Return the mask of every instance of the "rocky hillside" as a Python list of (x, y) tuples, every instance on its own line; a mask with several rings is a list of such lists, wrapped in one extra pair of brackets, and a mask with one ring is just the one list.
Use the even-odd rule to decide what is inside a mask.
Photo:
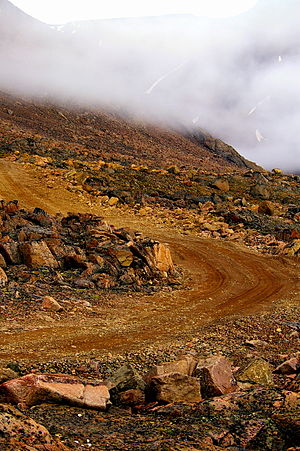
[(144, 124), (125, 121), (117, 115), (95, 110), (69, 106), (69, 108), (48, 103), (35, 102), (21, 98), (15, 98), (3, 93), (0, 97), (0, 155), (4, 156), (16, 151), (20, 152), (20, 158), (25, 154), (51, 158), (55, 160), (60, 160), (60, 167), (67, 167), (69, 159), (75, 159), (92, 160), (103, 159), (108, 162), (118, 161), (124, 165), (137, 164), (149, 165), (153, 168), (167, 168), (172, 165), (185, 166), (218, 171), (235, 170), (244, 170), (248, 168), (258, 168), (255, 164), (244, 159), (230, 146), (209, 136), (195, 139), (194, 135), (185, 137), (177, 132)]

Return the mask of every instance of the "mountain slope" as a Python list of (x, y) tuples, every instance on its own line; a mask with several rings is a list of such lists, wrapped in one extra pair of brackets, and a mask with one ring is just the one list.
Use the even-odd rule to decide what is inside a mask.
[(61, 159), (78, 158), (83, 155), (88, 159), (104, 158), (108, 161), (117, 160), (139, 164), (148, 164), (155, 167), (166, 168), (172, 165), (187, 166), (222, 172), (227, 170), (234, 169), (240, 170), (258, 167), (253, 163), (249, 162), (242, 157), (231, 147), (219, 140), (207, 137), (204, 141), (196, 140), (190, 136), (186, 137), (174, 131), (165, 130), (152, 126), (147, 126), (141, 123), (128, 122), (114, 114), (102, 112), (98, 110), (91, 111), (74, 106), (69, 108), (56, 106), (52, 104), (35, 102), (24, 99), (18, 99), (3, 93), (0, 97), (0, 148), (2, 156), (19, 147), (31, 154), (34, 150), (37, 154), (48, 156), (53, 152), (61, 155)]

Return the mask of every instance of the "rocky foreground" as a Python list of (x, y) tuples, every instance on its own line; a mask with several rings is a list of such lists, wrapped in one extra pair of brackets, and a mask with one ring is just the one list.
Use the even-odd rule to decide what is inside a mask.
[[(168, 361), (169, 351), (151, 354), (129, 355), (113, 362), (96, 361), (74, 366), (69, 374), (57, 374), (53, 365), (50, 372), (41, 372), (36, 369), (31, 374), (19, 375), (26, 370), (13, 363), (0, 370), (0, 424), (2, 449), (17, 450), (22, 449), (39, 450), (95, 449), (182, 450), (215, 450), (219, 449), (244, 450), (297, 450), (300, 443), (299, 407), (300, 403), (300, 352), (278, 354), (278, 345), (283, 349), (299, 349), (300, 323), (287, 321), (279, 326), (273, 314), (272, 321), (264, 319), (261, 323), (253, 318), (252, 326), (244, 320), (229, 324), (241, 328), (225, 338), (224, 334), (229, 323), (208, 330), (204, 342), (196, 338), (182, 349), (173, 349), (173, 359)], [(225, 352), (232, 355), (230, 359), (220, 352), (210, 355), (209, 349), (214, 341), (213, 348), (222, 339), (226, 341)], [(263, 339), (240, 340), (254, 327), (261, 327), (264, 323), (265, 331), (259, 331)], [(255, 337), (258, 332), (254, 330), (250, 336)], [(153, 365), (154, 360), (161, 362)]]
[[(187, 340), (173, 346), (146, 348), (140, 352), (95, 358), (95, 352), (71, 359), (60, 359), (49, 361), (17, 361), (14, 357), (0, 369), (0, 444), (4, 450), (44, 450), (61, 451), (69, 449), (122, 450), (215, 450), (219, 449), (246, 450), (296, 450), (300, 445), (300, 347), (299, 305), (285, 303), (275, 311), (244, 318), (220, 320), (197, 331)], [(34, 312), (43, 311), (49, 314), (49, 321), (57, 321), (60, 315), (75, 313), (62, 298), (68, 290), (85, 298), (78, 307), (77, 314), (84, 315), (82, 308), (93, 307), (88, 301), (96, 292), (101, 299), (106, 292), (127, 293), (139, 292), (150, 294), (162, 289), (172, 290), (179, 284), (180, 278), (167, 247), (157, 241), (145, 238), (139, 233), (110, 226), (98, 216), (89, 214), (50, 215), (38, 208), (30, 210), (20, 208), (17, 201), (3, 202), (0, 209), (1, 225), (0, 251), (1, 309), (8, 322), (17, 317), (29, 318)], [(289, 240), (281, 247), (287, 257), (296, 240)]]

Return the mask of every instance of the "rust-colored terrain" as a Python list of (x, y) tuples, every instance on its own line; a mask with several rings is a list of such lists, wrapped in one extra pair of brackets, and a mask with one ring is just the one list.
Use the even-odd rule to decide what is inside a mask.
[[(209, 354), (222, 352), (237, 363), (249, 353), (243, 342), (249, 339), (261, 339), (269, 343), (269, 348), (252, 353), (268, 358), (274, 364), (279, 363), (278, 345), (282, 354), (296, 353), (299, 341), (289, 338), (289, 329), (281, 324), (297, 319), (300, 298), (299, 263), (299, 180), (297, 176), (261, 171), (253, 164), (245, 161), (228, 146), (210, 137), (203, 137), (201, 145), (176, 133), (129, 122), (110, 114), (49, 105), (2, 95), (0, 107), (0, 196), (4, 201), (17, 200), (20, 208), (32, 209), (38, 207), (51, 214), (76, 212), (96, 214), (115, 226), (139, 231), (168, 245), (181, 278), (181, 285), (150, 292), (76, 288), (61, 280), (57, 285), (44, 270), (21, 268), (23, 280), (13, 276), (18, 267), (6, 269), (11, 279), (1, 291), (1, 343), (0, 358), (3, 366), (17, 361), (21, 370), (71, 371), (91, 377), (93, 361), (105, 362), (103, 372), (129, 359), (145, 370), (154, 361), (164, 360), (181, 351)], [(58, 408), (49, 414), (41, 407), (31, 414), (61, 435), (71, 450), (91, 439), (94, 449), (154, 449), (139, 429), (133, 443), (126, 431), (134, 426), (123, 413), (108, 414), (124, 424), (118, 431), (111, 429), (117, 445), (107, 435), (103, 443), (95, 431), (104, 431), (92, 412), (78, 415), (89, 415), (90, 423), (84, 434), (77, 423), (71, 433), (61, 419), (67, 417), (72, 410), (61, 416)], [(178, 448), (173, 435), (176, 429), (171, 420), (164, 431), (152, 416), (146, 420), (154, 423), (151, 433), (158, 440), (156, 449), (205, 449), (201, 435), (181, 440), (188, 448)], [(46, 294), (54, 298), (64, 307), (59, 311), (45, 311), (41, 306), (41, 300)], [(211, 443), (209, 449), (223, 449)], [(146, 417), (140, 416), (139, 421), (144, 424)], [(110, 417), (102, 419), (107, 426)], [(212, 443), (222, 443), (215, 438)]]

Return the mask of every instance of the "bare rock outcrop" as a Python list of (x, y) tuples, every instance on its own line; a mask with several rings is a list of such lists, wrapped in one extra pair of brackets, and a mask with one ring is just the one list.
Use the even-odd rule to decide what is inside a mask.
[(108, 225), (102, 218), (91, 214), (69, 214), (65, 217), (50, 215), (36, 207), (32, 212), (18, 208), (18, 201), (13, 201), (0, 205), (0, 273), (0, 286), (4, 286), (8, 280), (5, 273), (13, 266), (23, 265), (32, 270), (46, 269), (50, 271), (67, 271), (72, 273), (71, 281), (76, 287), (83, 288), (109, 289), (114, 288), (140, 290), (144, 287), (151, 289), (158, 285), (177, 283), (177, 276), (169, 248), (164, 244), (145, 237), (138, 233)]

